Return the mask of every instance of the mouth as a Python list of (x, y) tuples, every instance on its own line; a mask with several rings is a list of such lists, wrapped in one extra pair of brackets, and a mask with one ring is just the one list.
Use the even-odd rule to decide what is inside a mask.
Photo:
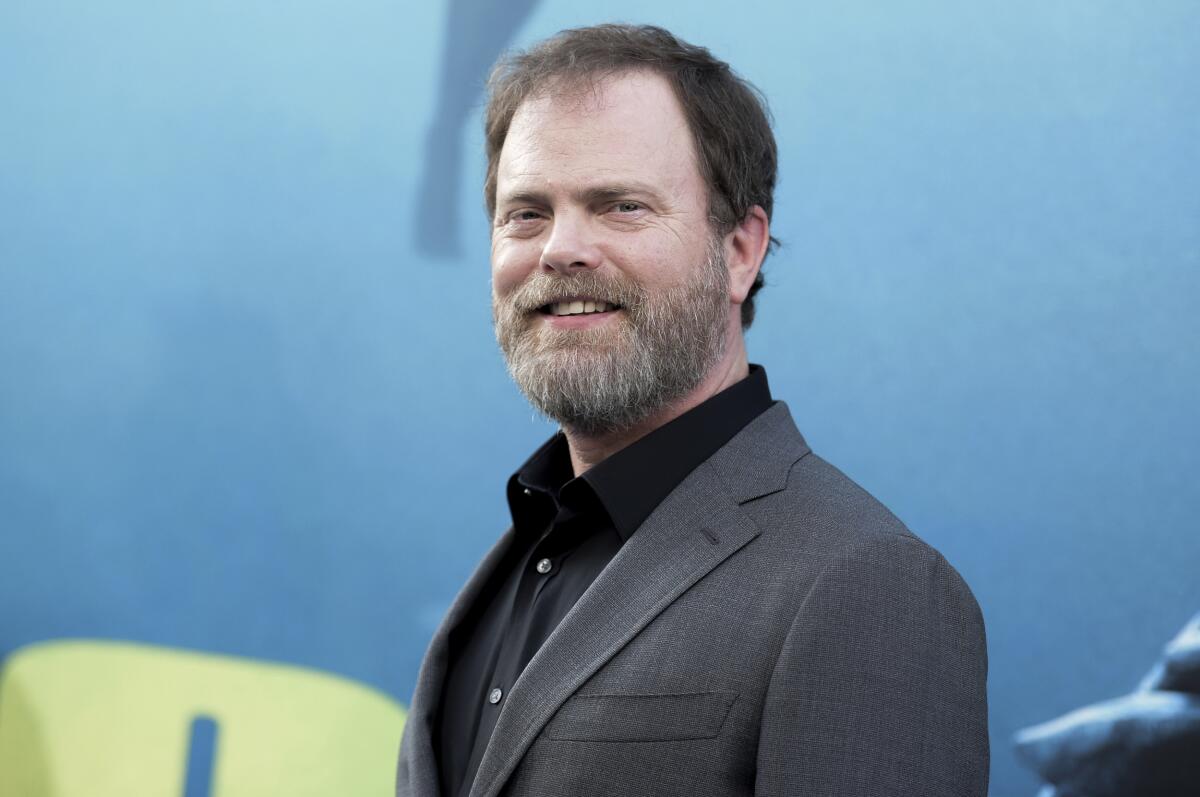
[(609, 301), (586, 296), (573, 296), (571, 297), (564, 297), (543, 305), (536, 310), (541, 314), (551, 316), (571, 316), (605, 314), (615, 312), (623, 309), (620, 305)]

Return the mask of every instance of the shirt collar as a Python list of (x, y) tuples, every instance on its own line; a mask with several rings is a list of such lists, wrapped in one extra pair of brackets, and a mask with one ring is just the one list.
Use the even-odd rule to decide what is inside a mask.
[(609, 457), (577, 478), (573, 478), (567, 442), (561, 431), (540, 447), (509, 481), (509, 500), (515, 524), (522, 513), (520, 507), (538, 492), (573, 503), (589, 501), (593, 494), (608, 515), (621, 538), (626, 541), (658, 505), (684, 478), (772, 404), (766, 372), (761, 366), (751, 364), (748, 376)]

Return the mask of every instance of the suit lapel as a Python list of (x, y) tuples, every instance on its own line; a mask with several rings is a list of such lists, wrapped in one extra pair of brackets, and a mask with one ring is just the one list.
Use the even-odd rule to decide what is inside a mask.
[(758, 535), (759, 529), (740, 507), (740, 503), (783, 488), (791, 465), (808, 451), (783, 404), (778, 402), (693, 472), (662, 502), (606, 567), (554, 631), (510, 690), (470, 791), (471, 797), (495, 797), (538, 734), (565, 700), (662, 611), (703, 576)]
[(433, 637), (421, 666), (408, 715), (405, 735), (411, 788), (410, 795), (436, 795), (441, 793), (439, 769), (433, 746), (433, 733), (435, 714), (439, 705), (448, 668), (449, 634), (460, 624), (496, 569), (504, 559), (514, 540), (514, 533), (511, 527), (492, 548), (459, 593)]

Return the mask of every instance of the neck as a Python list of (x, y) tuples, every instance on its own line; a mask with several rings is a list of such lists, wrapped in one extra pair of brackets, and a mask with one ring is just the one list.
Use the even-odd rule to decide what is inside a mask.
[(748, 375), (748, 359), (739, 323), (737, 334), (728, 336), (729, 345), (724, 355), (693, 390), (678, 400), (663, 407), (639, 423), (627, 428), (608, 433), (594, 435), (582, 434), (564, 425), (563, 431), (568, 443), (574, 475), (578, 476), (639, 439), (687, 412)]

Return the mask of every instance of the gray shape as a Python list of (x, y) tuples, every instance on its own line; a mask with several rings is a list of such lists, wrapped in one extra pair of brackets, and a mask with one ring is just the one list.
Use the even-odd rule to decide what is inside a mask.
[(1166, 645), (1162, 658), (1140, 684), (1139, 689), (1143, 691), (1156, 690), (1180, 692), (1200, 695), (1200, 612)]
[(1037, 797), (1090, 797), (1082, 792), (1067, 790), (1051, 785), (1046, 785), (1039, 790)]
[(1057, 786), (1056, 797), (1176, 797), (1197, 797), (1200, 771), (1196, 763), (1200, 749), (1200, 698), (1177, 693), (1143, 692), (1079, 709), (1049, 722), (1019, 732), (1016, 737), (1017, 756), (1045, 780)]
[(461, 253), (459, 237), (459, 190), (463, 164), (462, 144), (465, 123), (477, 108), (485, 86), (488, 71), (520, 27), (536, 8), (538, 0), (453, 0), (449, 3), (434, 118), (427, 133), (413, 221), (417, 246), (425, 254), (440, 258), (454, 258)]

